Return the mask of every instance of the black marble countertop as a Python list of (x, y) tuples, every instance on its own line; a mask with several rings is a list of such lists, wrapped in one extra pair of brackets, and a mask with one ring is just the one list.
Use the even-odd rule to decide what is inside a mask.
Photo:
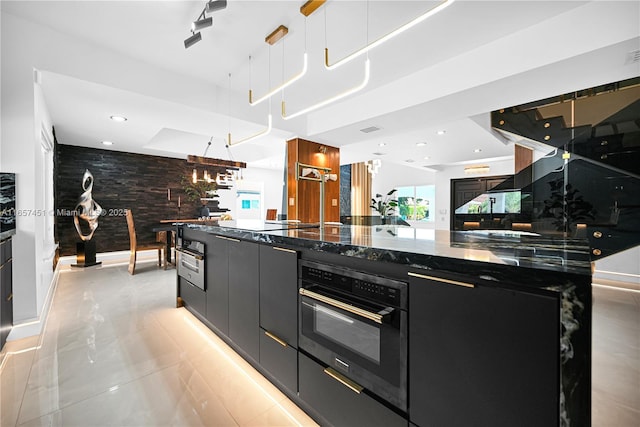
[(226, 236), (264, 243), (278, 244), (353, 257), (404, 264), (419, 268), (439, 268), (438, 261), (451, 260), (471, 261), (483, 264), (524, 267), (549, 271), (591, 275), (589, 247), (587, 240), (545, 236), (524, 232), (497, 230), (482, 230), (453, 232), (393, 225), (367, 226), (326, 225), (322, 230), (315, 224), (253, 221), (244, 223), (240, 221), (222, 221), (214, 226), (187, 224), (189, 228)]

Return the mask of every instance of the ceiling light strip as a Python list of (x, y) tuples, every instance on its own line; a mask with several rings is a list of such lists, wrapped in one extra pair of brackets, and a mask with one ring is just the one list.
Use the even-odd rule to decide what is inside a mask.
[(292, 119), (320, 108), (344, 98), (353, 94), (363, 89), (368, 84), (370, 76), (370, 61), (368, 58), (365, 62), (365, 75), (363, 81), (358, 85), (342, 93), (327, 99), (295, 113), (290, 115), (286, 115), (285, 101), (282, 101), (282, 110), (281, 114), (283, 119), (286, 120)]
[(251, 141), (258, 138), (266, 135), (270, 133), (272, 129), (272, 116), (270, 113), (268, 116), (268, 123), (267, 128), (251, 136), (241, 140), (233, 142), (232, 141), (231, 133), (228, 134), (228, 139), (226, 147), (230, 147), (239, 145), (243, 143)]
[(327, 47), (325, 47), (325, 67), (330, 70), (337, 68), (342, 65), (386, 42), (396, 36), (422, 22), (428, 18), (436, 14), (452, 4), (456, 0), (444, 0), (442, 3), (407, 23), (358, 50), (336, 62), (333, 64), (329, 64), (329, 51)]
[(302, 71), (287, 81), (273, 89), (266, 94), (259, 98), (254, 101), (253, 98), (252, 89), (249, 90), (249, 103), (251, 106), (255, 106), (269, 98), (278, 92), (283, 90), (301, 78), (306, 74), (308, 67), (308, 56), (306, 51), (303, 56), (303, 66)]

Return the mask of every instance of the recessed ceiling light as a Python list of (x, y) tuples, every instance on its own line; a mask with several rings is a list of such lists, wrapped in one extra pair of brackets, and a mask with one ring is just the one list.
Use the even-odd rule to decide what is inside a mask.
[(127, 118), (123, 116), (113, 115), (109, 117), (111, 118), (110, 119), (116, 122), (123, 122), (127, 121)]
[(426, 156), (422, 159), (427, 160), (431, 159), (430, 158), (429, 156)]
[(419, 147), (426, 146), (426, 142), (419, 142), (415, 144)]
[(475, 151), (473, 152), (478, 153), (482, 151), (482, 149), (478, 148), (477, 148), (473, 150)]
[(380, 147), (383, 147), (387, 145), (387, 144), (383, 142), (378, 144)]
[(108, 145), (107, 146), (113, 145), (113, 142), (109, 141), (102, 141), (103, 146), (104, 145)]
[(441, 135), (443, 135), (447, 132), (444, 130), (440, 130), (436, 132), (438, 133), (436, 134)]

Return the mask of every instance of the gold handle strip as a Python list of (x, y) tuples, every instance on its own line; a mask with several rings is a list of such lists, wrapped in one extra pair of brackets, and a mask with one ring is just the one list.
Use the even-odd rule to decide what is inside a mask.
[(382, 324), (383, 316), (379, 314), (370, 312), (343, 302), (325, 296), (309, 290), (308, 289), (300, 288), (299, 290), (299, 294), (325, 303), (334, 307), (338, 308), (365, 318), (373, 321), (377, 323)]
[(280, 251), (296, 254), (297, 254), (297, 251), (285, 248), (277, 247), (274, 246), (273, 249)]
[(265, 335), (270, 338), (277, 342), (279, 344), (284, 347), (287, 347), (288, 345), (285, 341), (279, 338), (273, 334), (267, 331), (264, 331)]
[(217, 238), (230, 241), (236, 242), (240, 242), (241, 240), (233, 238), (222, 236), (220, 236), (216, 235)]
[(12, 293), (8, 296), (7, 301), (11, 301), (13, 297), (13, 293)]
[(441, 278), (432, 276), (424, 275), (416, 273), (408, 272), (408, 276), (419, 278), (431, 280), (449, 284), (466, 287), (471, 288), (475, 288), (475, 285), (470, 283), (463, 282), (446, 279)]
[(364, 388), (355, 382), (344, 376), (331, 368), (325, 368), (323, 372), (353, 391), (358, 394), (360, 394)]

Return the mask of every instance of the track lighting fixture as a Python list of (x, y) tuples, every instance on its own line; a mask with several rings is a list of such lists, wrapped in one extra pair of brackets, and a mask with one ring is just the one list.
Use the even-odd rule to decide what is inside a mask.
[(209, 27), (213, 25), (213, 17), (205, 18), (201, 15), (198, 20), (194, 21), (192, 24), (192, 31), (198, 31), (204, 28)]
[(202, 39), (200, 31), (195, 33), (193, 33), (193, 35), (188, 38), (184, 40), (184, 44), (185, 48), (186, 49), (190, 47), (198, 42)]
[(227, 0), (212, 0), (207, 3), (206, 8), (205, 8), (207, 13), (210, 13), (226, 8), (227, 4)]
[(201, 40), (202, 38), (199, 30), (209, 27), (213, 25), (213, 17), (206, 17), (205, 13), (211, 13), (226, 8), (227, 4), (227, 0), (212, 0), (207, 2), (204, 9), (192, 23), (191, 30), (192, 35), (184, 41), (185, 49), (189, 48)]

